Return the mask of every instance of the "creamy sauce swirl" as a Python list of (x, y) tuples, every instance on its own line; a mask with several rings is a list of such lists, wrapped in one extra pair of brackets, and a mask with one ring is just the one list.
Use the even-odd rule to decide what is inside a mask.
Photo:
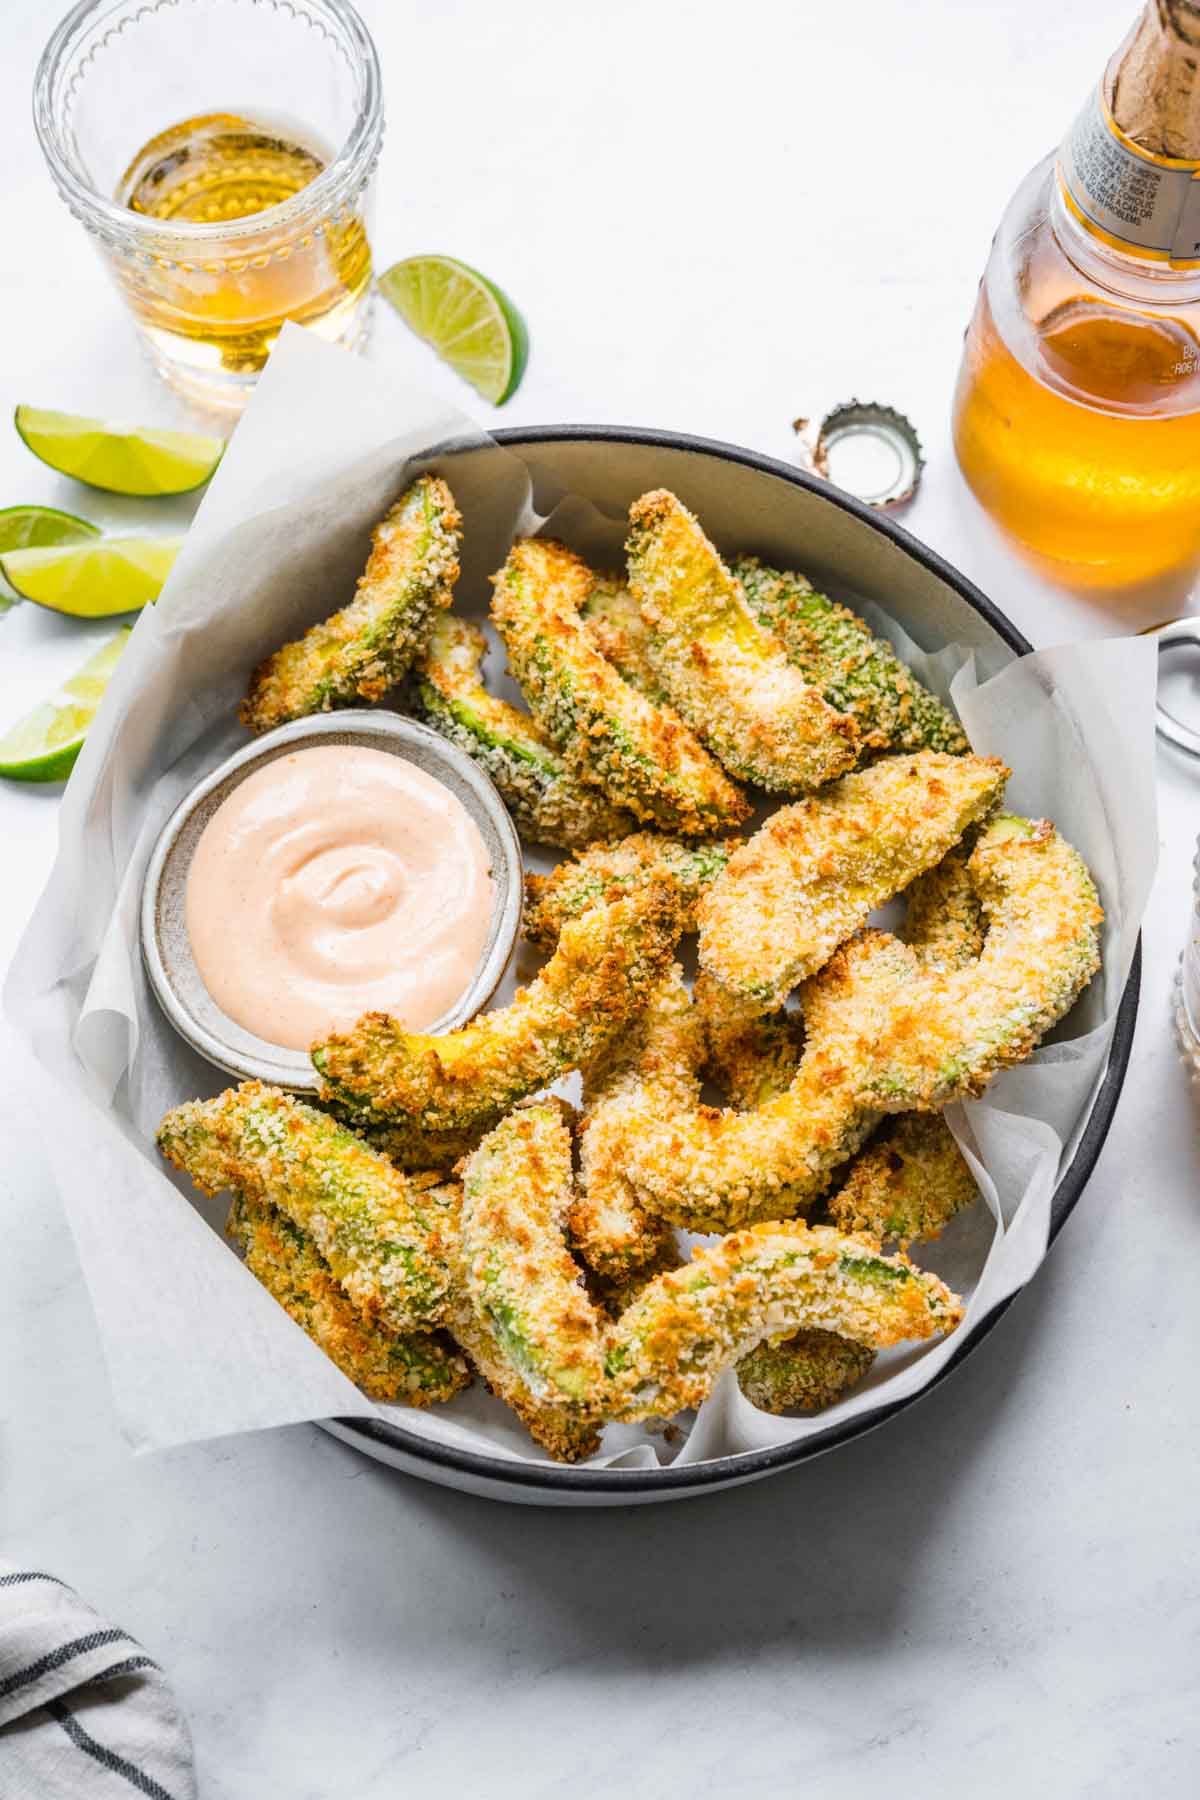
[(411, 1029), (424, 1029), (448, 1011), (470, 985), (486, 944), (494, 899), (488, 859), (479, 829), (449, 788), (397, 755), (353, 744), (304, 747), (262, 766), (238, 785), (213, 814), (197, 844), (187, 881), (186, 923), (197, 968), (215, 1002), (242, 1027), (281, 1047), (304, 1050), (333, 1030), (349, 1028), (365, 1011), (385, 1010)]

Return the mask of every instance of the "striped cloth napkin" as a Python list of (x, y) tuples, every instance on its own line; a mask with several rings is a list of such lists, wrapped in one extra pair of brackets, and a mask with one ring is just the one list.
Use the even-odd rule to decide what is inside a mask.
[(54, 1576), (0, 1562), (0, 1795), (29, 1800), (129, 1800), (135, 1792), (156, 1800), (195, 1800), (196, 1790), (190, 1731), (161, 1669), (127, 1633), (111, 1625)]

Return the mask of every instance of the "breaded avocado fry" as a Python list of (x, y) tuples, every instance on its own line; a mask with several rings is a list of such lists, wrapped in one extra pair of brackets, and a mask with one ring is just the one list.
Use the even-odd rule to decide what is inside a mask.
[(778, 794), (808, 793), (852, 767), (858, 754), (858, 731), (852, 719), (834, 709), (789, 661), (780, 641), (756, 621), (740, 588), (693, 515), (669, 492), (659, 489), (640, 498), (630, 509), (631, 530), (627, 545), (630, 586), (648, 629), (645, 651), (653, 673), (680, 714), (731, 774)]
[(323, 1098), (370, 1129), (391, 1124), (442, 1132), (476, 1127), (482, 1131), (520, 1100), (569, 1070), (591, 1062), (639, 1011), (668, 965), (678, 933), (677, 904), (672, 890), (660, 881), (610, 905), (595, 908), (565, 926), (553, 957), (527, 989), (520, 991), (508, 1007), (481, 1015), (460, 1029), (436, 1036), (406, 1031), (385, 1013), (367, 1013), (350, 1032), (335, 1034), (313, 1048), (312, 1059), (325, 1081)]
[(485, 1127), (477, 1125), (443, 1129), (426, 1129), (408, 1119), (400, 1118), (389, 1124), (356, 1127), (365, 1142), (385, 1156), (402, 1170), (444, 1173), (453, 1170), (460, 1160), (477, 1146)]
[(885, 933), (869, 930), (842, 947), (800, 991), (807, 1036), (797, 1074), (787, 1090), (749, 1112), (700, 1106), (664, 1118), (647, 1106), (630, 1106), (624, 1123), (623, 1166), (645, 1209), (694, 1232), (729, 1230), (751, 1222), (790, 1217), (806, 1208), (828, 1185), (834, 1171), (857, 1151), (881, 1116), (858, 1095), (870, 1045), (897, 993), (918, 977), (914, 953)]
[(680, 901), (680, 930), (684, 933), (696, 930), (696, 906), (701, 894), (716, 880), (742, 839), (689, 843), (650, 832), (636, 832), (615, 841), (598, 844), (558, 866), (549, 876), (526, 875), (523, 933), (531, 943), (552, 950), (565, 923), (598, 904), (607, 903), (658, 878), (673, 883)]
[(649, 630), (642, 617), (639, 603), (626, 584), (614, 578), (600, 575), (582, 609), (582, 617), (597, 648), (628, 682), (651, 700), (660, 704), (666, 701), (667, 696), (649, 660), (648, 649)]
[(974, 1201), (979, 1190), (955, 1139), (940, 1114), (911, 1113), (887, 1120), (851, 1164), (844, 1182), (826, 1204), (827, 1220), (840, 1230), (866, 1233), (882, 1241), (896, 1241), (904, 1250), (913, 1242), (937, 1239), (950, 1219)]
[(698, 1406), (708, 1396), (719, 1374), (771, 1336), (804, 1328), (828, 1330), (875, 1349), (954, 1330), (962, 1317), (962, 1302), (935, 1276), (917, 1269), (903, 1257), (883, 1257), (871, 1241), (796, 1222), (771, 1222), (729, 1235), (713, 1246), (697, 1250), (688, 1264), (651, 1282), (608, 1332), (606, 1360), (612, 1417), (631, 1420), (670, 1415), (683, 1408)]
[(447, 1401), (470, 1383), (470, 1371), (451, 1340), (442, 1332), (397, 1333), (363, 1316), (352, 1304), (305, 1233), (276, 1206), (239, 1196), (231, 1208), (227, 1232), (243, 1251), (246, 1266), (331, 1360), (372, 1399), (422, 1406)]
[(870, 912), (939, 861), (973, 821), (994, 805), (1009, 772), (997, 759), (923, 751), (910, 756), (887, 758), (846, 777), (822, 793), (778, 810), (730, 860), (727, 868), (703, 896), (698, 907), (701, 965), (734, 992), (768, 1010), (781, 1005), (791, 989), (821, 966), (836, 946), (864, 924)]
[(829, 704), (854, 719), (860, 731), (863, 751), (887, 750), (908, 752), (929, 749), (962, 755), (971, 745), (953, 713), (915, 678), (887, 641), (877, 637), (852, 611), (816, 592), (803, 576), (773, 570), (751, 556), (735, 560), (731, 568), (760, 624), (780, 639), (792, 663), (820, 690)]
[(600, 653), (579, 614), (596, 580), (585, 564), (564, 546), (547, 539), (517, 540), (503, 569), (494, 577), (493, 619), (507, 648), (510, 666), (537, 720), (577, 778), (600, 787), (613, 805), (626, 808), (643, 822), (686, 836), (703, 836), (733, 829), (748, 815), (748, 803), (687, 726), (671, 710), (657, 706), (628, 683)]
[(438, 617), (415, 668), (410, 694), (416, 713), (479, 763), (497, 787), (524, 839), (566, 849), (577, 849), (633, 831), (636, 823), (631, 814), (611, 805), (599, 789), (577, 779), (532, 717), (486, 690), (480, 672), (487, 645), (483, 632), (475, 625), (449, 612)]
[(694, 989), (695, 1006), (705, 1032), (705, 1071), (725, 1091), (730, 1106), (743, 1111), (759, 1107), (785, 1092), (794, 1080), (802, 1058), (804, 1039), (803, 1014), (783, 1009), (763, 1014), (753, 1002), (745, 1001), (702, 969), (697, 976)]
[(350, 604), (273, 654), (256, 669), (239, 713), (243, 726), (261, 733), (300, 717), (379, 698), (406, 673), (423, 646), (437, 611), (449, 605), (458, 575), (461, 520), (448, 485), (438, 477), (425, 474), (417, 479), (374, 530), (369, 560)]
[(865, 1376), (875, 1360), (875, 1349), (826, 1329), (806, 1328), (779, 1341), (765, 1340), (738, 1363), (738, 1382), (747, 1399), (762, 1410), (777, 1415), (791, 1410), (818, 1411), (830, 1406)]
[(589, 1070), (585, 1078), (580, 1181), (568, 1218), (570, 1243), (593, 1271), (615, 1281), (635, 1270), (660, 1263), (675, 1238), (670, 1226), (645, 1212), (630, 1185), (624, 1167), (625, 1116), (632, 1107), (645, 1106), (666, 1117), (695, 1106), (700, 1095), (701, 1026), (677, 963), (665, 974), (642, 1012)]
[(463, 1167), (461, 1243), (468, 1299), (499, 1350), (539, 1405), (561, 1407), (580, 1415), (598, 1417), (603, 1399), (602, 1318), (588, 1297), (579, 1268), (565, 1245), (566, 1222), (573, 1198), (572, 1137), (561, 1103), (549, 1099), (516, 1108), (489, 1133)]
[(889, 1012), (859, 1086), (865, 1103), (891, 1111), (938, 1110), (955, 1098), (979, 1093), (997, 1070), (1027, 1058), (1041, 1038), (1067, 1013), (1100, 965), (1100, 931), (1103, 915), (1093, 881), (1081, 858), (1049, 822), (1001, 815), (982, 832), (967, 866), (988, 930), (980, 957), (960, 967), (930, 967)]
[(898, 935), (913, 947), (922, 966), (961, 967), (979, 957), (986, 934), (982, 909), (968, 868), (978, 835), (977, 828), (969, 828), (960, 842), (935, 866), (915, 880), (905, 892), (906, 913)]
[(446, 1259), (450, 1231), (441, 1190), (415, 1182), (326, 1114), (279, 1090), (249, 1081), (210, 1100), (189, 1102), (168, 1113), (159, 1127), (157, 1143), (164, 1156), (207, 1194), (230, 1190), (252, 1204), (275, 1206), (309, 1238), (346, 1294), (363, 1315), (401, 1333), (437, 1326), (445, 1314), (450, 1279)]
[[(824, 1219), (840, 1230), (896, 1239), (905, 1250), (912, 1241), (935, 1237), (953, 1215), (971, 1203), (977, 1190), (964, 1159), (941, 1116), (924, 1114), (886, 1119), (847, 1167), (840, 1189), (823, 1204)], [(761, 1015), (702, 971), (695, 986), (696, 1004), (708, 1027), (708, 1072), (725, 1085), (732, 1105), (746, 1108), (764, 1104), (791, 1085), (802, 1054), (801, 1015), (784, 1011)], [(748, 1399), (765, 1411), (820, 1410), (862, 1379), (875, 1353), (826, 1331), (811, 1330), (762, 1344), (738, 1365), (738, 1381)], [(960, 846), (910, 890), (906, 932), (919, 964), (976, 955), (983, 930), (966, 873), (966, 854)]]
[(560, 1405), (539, 1403), (514, 1366), (500, 1350), (488, 1325), (481, 1321), (467, 1295), (466, 1275), (460, 1264), (461, 1276), (453, 1288), (448, 1323), (449, 1331), (490, 1390), (519, 1417), (534, 1440), (559, 1462), (575, 1463), (595, 1453), (600, 1445), (600, 1419), (585, 1411), (572, 1411)]

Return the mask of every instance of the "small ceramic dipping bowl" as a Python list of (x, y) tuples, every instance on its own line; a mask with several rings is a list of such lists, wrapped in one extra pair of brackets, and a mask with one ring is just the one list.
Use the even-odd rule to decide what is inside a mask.
[(478, 826), (491, 866), (495, 902), (486, 943), (475, 977), (454, 1008), (427, 1029), (438, 1034), (462, 1024), (487, 1003), (509, 963), (520, 922), (523, 889), (521, 851), (513, 823), (493, 784), (468, 756), (427, 727), (411, 719), (382, 710), (346, 710), (297, 721), (261, 737), (225, 761), (190, 792), (168, 820), (151, 855), (142, 892), (141, 929), (143, 956), (154, 995), (172, 1025), (198, 1053), (227, 1073), (303, 1092), (316, 1091), (320, 1081), (307, 1053), (275, 1046), (238, 1025), (214, 1002), (195, 965), (186, 924), (185, 901), (188, 873), (199, 838), (215, 811), (235, 787), (266, 764), (305, 745), (361, 745), (401, 757), (448, 788)]

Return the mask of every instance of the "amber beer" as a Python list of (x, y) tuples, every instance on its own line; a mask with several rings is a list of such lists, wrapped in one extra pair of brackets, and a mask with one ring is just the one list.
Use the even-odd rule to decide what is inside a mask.
[(1200, 566), (1200, 2), (1151, 0), (1088, 100), (1058, 153), (1038, 166), (1018, 190), (998, 231), (967, 337), (954, 405), (955, 445), (967, 481), (994, 519), (1049, 573), (1074, 585), (1116, 588)]
[[(315, 229), (303, 229), (271, 252), (177, 261), (168, 274), (146, 282), (135, 265), (124, 285), (131, 307), (152, 343), (166, 355), (183, 356), (245, 376), (259, 373), (285, 320), (290, 319), (340, 341), (367, 294), (371, 277), (371, 253), (362, 220), (352, 213)], [(132, 157), (115, 197), (131, 211), (157, 221), (219, 226), (264, 213), (302, 193), (326, 167), (326, 158), (312, 145), (298, 141), (292, 130), (263, 124), (235, 114), (219, 113), (189, 118), (157, 134)]]

